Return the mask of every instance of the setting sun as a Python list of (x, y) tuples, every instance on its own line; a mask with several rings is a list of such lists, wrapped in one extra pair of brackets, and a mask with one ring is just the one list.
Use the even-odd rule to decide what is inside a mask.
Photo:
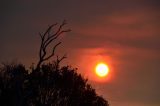
[(95, 69), (96, 74), (100, 77), (104, 77), (108, 75), (109, 71), (109, 67), (105, 64), (104, 63), (101, 63), (97, 64), (97, 65)]

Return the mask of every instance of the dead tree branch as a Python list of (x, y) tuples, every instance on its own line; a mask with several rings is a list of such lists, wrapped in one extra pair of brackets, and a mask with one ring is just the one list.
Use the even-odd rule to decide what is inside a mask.
[(60, 63), (63, 59), (67, 58), (65, 54), (64, 56), (59, 58), (57, 55), (55, 63), (55, 69), (58, 69)]
[[(59, 27), (57, 23), (50, 26), (48, 28), (45, 32), (44, 34), (39, 33), (41, 34), (39, 34), (41, 39), (41, 43), (39, 51), (39, 60), (37, 64), (36, 69), (39, 69), (41, 65), (43, 62), (48, 60), (55, 55), (55, 51), (57, 47), (62, 43), (60, 42), (59, 42), (53, 46), (52, 51), (49, 55), (48, 55), (47, 51), (50, 44), (58, 38), (61, 34), (71, 31), (72, 30), (68, 29), (64, 30), (63, 27), (67, 24), (65, 20), (64, 20), (60, 26), (59, 24)], [(58, 26), (58, 27), (57, 31), (53, 32), (53, 35), (51, 32), (54, 27), (57, 27)], [(64, 58), (64, 55), (61, 60), (60, 58), (60, 60), (61, 62)], [(59, 61), (59, 60), (57, 61), (58, 63)]]

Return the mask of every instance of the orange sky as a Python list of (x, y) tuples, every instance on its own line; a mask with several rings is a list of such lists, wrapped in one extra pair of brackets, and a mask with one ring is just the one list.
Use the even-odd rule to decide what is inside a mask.
[[(96, 88), (98, 93), (107, 99), (112, 106), (160, 106), (160, 93), (159, 91), (160, 87), (159, 82), (160, 68), (159, 69), (160, 60), (160, 20), (160, 4), (159, 0), (103, 0), (99, 1), (95, 0), (89, 1), (79, 1), (71, 0), (67, 1), (63, 0), (58, 1), (44, 0), (46, 1), (40, 0), (38, 1), (26, 0), (21, 1), (17, 0), (13, 1), (3, 1), (2, 4), (0, 18), (0, 61), (19, 61), (29, 66), (32, 62), (36, 63), (38, 56), (37, 54), (40, 40), (38, 34), (39, 32), (43, 32), (47, 27), (47, 26), (56, 22), (60, 22), (64, 19), (68, 20), (67, 28), (72, 28), (71, 32), (64, 35), (58, 40), (62, 40), (62, 45), (57, 50), (57, 54), (63, 55), (63, 54), (67, 53), (68, 57), (64, 62), (65, 63), (78, 68), (78, 72), (89, 78), (89, 82)], [(100, 61), (105, 61), (109, 66), (111, 70), (107, 79), (96, 79), (94, 72), (95, 64)]]

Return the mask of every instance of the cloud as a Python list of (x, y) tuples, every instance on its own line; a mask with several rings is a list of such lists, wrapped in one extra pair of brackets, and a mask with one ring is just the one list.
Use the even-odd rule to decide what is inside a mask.
[[(93, 45), (96, 44), (104, 44), (111, 43), (115, 45), (129, 46), (131, 47), (149, 49), (160, 50), (157, 48), (160, 48), (159, 44), (160, 40), (159, 39), (159, 35), (160, 33), (158, 29), (160, 25), (156, 23), (159, 23), (158, 16), (156, 13), (152, 13), (152, 11), (141, 11), (137, 12), (133, 12), (122, 14), (116, 13), (110, 16), (105, 16), (97, 17), (99, 18), (95, 21), (90, 21), (90, 23), (86, 25), (84, 24), (75, 28), (75, 32), (74, 34), (78, 36), (77, 38), (83, 39), (84, 43), (86, 38), (88, 42), (91, 41)], [(87, 41), (86, 43), (83, 44), (87, 44)], [(94, 39), (94, 43), (93, 41)]]

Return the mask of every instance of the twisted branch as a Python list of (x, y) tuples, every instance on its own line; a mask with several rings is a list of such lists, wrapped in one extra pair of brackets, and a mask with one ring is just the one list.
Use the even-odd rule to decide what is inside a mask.
[[(48, 28), (45, 32), (44, 34), (39, 33), (41, 39), (41, 43), (39, 51), (39, 60), (37, 64), (36, 69), (39, 69), (41, 65), (43, 62), (48, 60), (55, 55), (55, 51), (57, 47), (62, 43), (60, 42), (59, 42), (53, 46), (53, 48), (52, 52), (48, 55), (47, 54), (47, 50), (50, 44), (58, 38), (61, 34), (71, 31), (70, 29), (64, 30), (63, 31), (63, 27), (67, 24), (65, 20), (64, 20), (61, 25), (59, 25), (58, 29), (52, 34), (51, 35), (51, 30), (59, 24), (56, 23), (54, 24), (48, 27)], [(63, 56), (60, 60), (57, 59), (58, 64), (60, 61), (61, 61), (65, 58), (67, 57)]]

